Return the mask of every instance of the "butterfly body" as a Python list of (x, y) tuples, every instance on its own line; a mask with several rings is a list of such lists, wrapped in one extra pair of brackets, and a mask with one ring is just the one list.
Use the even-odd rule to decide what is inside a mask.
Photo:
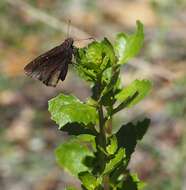
[(41, 81), (46, 85), (55, 87), (60, 79), (63, 81), (66, 77), (68, 70), (68, 64), (70, 64), (71, 63), (74, 49), (73, 48), (73, 44), (74, 40), (71, 38), (67, 38), (61, 45), (57, 46), (45, 53), (41, 55), (35, 59), (25, 66), (24, 70), (27, 75), (33, 78), (35, 78)]

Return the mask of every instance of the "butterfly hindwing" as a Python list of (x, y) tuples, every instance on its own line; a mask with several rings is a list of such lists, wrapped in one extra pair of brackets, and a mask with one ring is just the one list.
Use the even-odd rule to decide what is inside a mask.
[(60, 74), (62, 67), (61, 63), (61, 59), (57, 59), (59, 55), (55, 55), (57, 56), (54, 58), (47, 57), (49, 58), (45, 60), (43, 59), (41, 60), (37, 58), (37, 59), (33, 61), (25, 67), (25, 71), (27, 75), (33, 78), (35, 78), (41, 81), (45, 84), (51, 86), (56, 86), (57, 83), (59, 79)]

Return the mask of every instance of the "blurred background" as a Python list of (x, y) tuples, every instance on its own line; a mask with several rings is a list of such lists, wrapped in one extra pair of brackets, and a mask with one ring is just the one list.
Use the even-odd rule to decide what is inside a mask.
[[(186, 0), (57, 0), (0, 0), (0, 190), (62, 190), (68, 184), (79, 186), (79, 182), (60, 169), (55, 162), (54, 151), (55, 147), (66, 139), (66, 135), (59, 132), (54, 122), (50, 120), (50, 116), (47, 110), (47, 103), (49, 99), (55, 96), (60, 92), (74, 94), (84, 101), (90, 93), (88, 85), (82, 81), (72, 69), (68, 73), (67, 79), (56, 88), (46, 87), (38, 81), (29, 78), (24, 75), (23, 66), (41, 53), (61, 43), (67, 36), (68, 20), (71, 20), (71, 27), (70, 36), (80, 39), (92, 36), (99, 40), (107, 36), (112, 42), (117, 32), (125, 32), (132, 33), (135, 29), (135, 23), (138, 18), (145, 26), (145, 43), (141, 53), (126, 66), (122, 69), (122, 81), (124, 86), (137, 78), (145, 78), (153, 81), (153, 89), (148, 97), (141, 103), (131, 110), (119, 113), (114, 122), (116, 126), (131, 119), (145, 115), (151, 118), (152, 122), (147, 134), (137, 148), (130, 165), (131, 170), (138, 172), (140, 178), (147, 182), (146, 190), (186, 190), (186, 95)], [(84, 46), (90, 42), (84, 41), (78, 41), (75, 45), (79, 47)]]

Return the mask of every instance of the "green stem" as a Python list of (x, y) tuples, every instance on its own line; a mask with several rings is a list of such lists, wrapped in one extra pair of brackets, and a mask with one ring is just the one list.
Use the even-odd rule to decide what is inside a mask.
[(98, 109), (99, 117), (99, 132), (100, 130), (99, 137), (99, 143), (101, 144), (99, 144), (101, 148), (105, 151), (106, 149), (106, 136), (104, 124), (105, 124), (103, 110), (102, 104), (100, 104)]
[[(99, 127), (100, 131), (98, 141), (100, 147), (105, 151), (106, 151), (106, 140), (105, 125), (103, 110), (103, 107), (101, 103), (100, 104), (98, 109), (99, 115)], [(99, 153), (100, 154), (101, 162), (100, 162), (103, 167), (104, 165), (103, 169), (105, 168), (106, 162), (106, 156), (102, 150), (100, 150)], [(104, 190), (109, 190), (109, 177), (107, 176), (105, 176), (103, 180), (103, 186)]]
[[(104, 150), (106, 149), (106, 137), (104, 125), (105, 125), (104, 115), (103, 110), (103, 106), (101, 102), (98, 102), (98, 106), (99, 122), (99, 135), (98, 142), (100, 147)], [(102, 96), (101, 95), (102, 88), (101, 87), (101, 74), (98, 79), (98, 97)]]
[(134, 95), (130, 97), (129, 97), (117, 107), (118, 108), (113, 109), (113, 111), (111, 115), (112, 116), (116, 113), (120, 111), (126, 107), (130, 102), (138, 96), (138, 92), (137, 92), (135, 93), (134, 94)]
[[(103, 110), (103, 106), (100, 100), (98, 99), (101, 97), (102, 91), (102, 86), (101, 82), (102, 74), (99, 75), (97, 83), (98, 84), (97, 93), (98, 97), (97, 102), (98, 102), (98, 106), (99, 122), (99, 134), (97, 138), (96, 144), (97, 144), (98, 155), (100, 171), (98, 172), (102, 173), (105, 167), (106, 163), (106, 154), (104, 153), (106, 150), (106, 140), (105, 123), (105, 119)], [(103, 180), (103, 189), (105, 190), (109, 190), (109, 180), (108, 176), (105, 176)]]

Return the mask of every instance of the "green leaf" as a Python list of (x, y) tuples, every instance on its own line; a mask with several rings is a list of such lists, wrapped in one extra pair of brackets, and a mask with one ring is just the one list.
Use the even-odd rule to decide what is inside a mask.
[(88, 134), (82, 134), (76, 137), (76, 138), (82, 142), (95, 142), (95, 136)]
[(84, 48), (75, 48), (74, 56), (77, 63), (77, 65), (86, 65), (87, 63), (86, 52), (87, 48), (86, 47)]
[(130, 190), (141, 190), (145, 187), (145, 183), (139, 180), (138, 176), (135, 174), (129, 174), (125, 180), (123, 181), (122, 185), (121, 190), (125, 189)]
[[(83, 164), (89, 168), (91, 172), (93, 170), (95, 163), (94, 165), (95, 161), (95, 157), (91, 156), (89, 156), (85, 157), (85, 159), (83, 160)], [(96, 147), (94, 150), (96, 151)]]
[(91, 147), (89, 146), (91, 149), (92, 150), (96, 151), (96, 150), (95, 136), (94, 135), (86, 134), (82, 134), (76, 137), (78, 141), (79, 139), (80, 143), (90, 143), (88, 144), (92, 146)]
[(81, 77), (87, 81), (93, 82), (94, 80), (95, 82), (96, 76), (95, 70), (98, 70), (98, 66), (93, 64), (91, 63), (93, 62), (89, 62), (87, 58), (86, 53), (88, 50), (88, 49), (86, 46), (85, 48), (81, 48), (77, 49), (76, 47), (74, 55), (76, 62), (76, 64), (74, 64), (75, 67), (78, 72), (78, 73)]
[(76, 139), (72, 139), (65, 143), (64, 143), (57, 147), (55, 151), (56, 159), (59, 165), (65, 169), (63, 170), (65, 170), (71, 173), (72, 175), (77, 176), (78, 176), (78, 173), (88, 170), (88, 168), (82, 163), (83, 159), (87, 156), (92, 156), (92, 154), (90, 150), (84, 145), (79, 143), (81, 142)]
[(82, 70), (84, 69), (88, 69), (83, 71), (89, 72), (86, 70), (91, 70), (96, 73), (104, 70), (116, 62), (116, 58), (114, 50), (112, 45), (105, 37), (104, 40), (100, 42), (95, 41), (89, 44), (87, 48), (82, 48), (77, 50), (75, 54), (75, 57), (78, 64), (77, 63), (77, 68), (80, 67), (84, 67), (80, 69)]
[(116, 154), (115, 157), (110, 160), (106, 165), (104, 172), (104, 174), (112, 172), (118, 165), (119, 167), (119, 165), (123, 160), (125, 157), (125, 150), (122, 148), (120, 148)]
[(77, 136), (83, 134), (87, 134), (96, 135), (96, 132), (92, 125), (88, 126), (82, 125), (84, 124), (74, 123), (68, 123), (70, 124), (66, 124), (63, 128), (62, 126), (61, 130), (68, 133), (68, 135), (73, 135)]
[(119, 33), (117, 36), (115, 44), (115, 51), (118, 58), (118, 64), (125, 64), (129, 59), (134, 57), (140, 50), (143, 44), (144, 39), (144, 35), (143, 26), (141, 22), (139, 21), (137, 21), (137, 31), (132, 35), (128, 35), (123, 33)]
[(105, 39), (100, 43), (102, 44), (103, 52), (108, 58), (109, 56), (110, 62), (111, 60), (111, 65), (115, 64), (116, 62), (116, 58), (113, 46), (112, 45), (108, 39), (107, 38), (103, 38)]
[(131, 99), (131, 101), (127, 103), (129, 104), (125, 106), (127, 107), (131, 107), (138, 103), (140, 101), (150, 92), (151, 86), (151, 82), (147, 80), (136, 80), (134, 81), (130, 84), (130, 85), (126, 87), (115, 96), (117, 100), (122, 101), (124, 101), (130, 97), (132, 97), (137, 91), (138, 95), (133, 99)]
[(103, 74), (102, 78), (103, 77), (102, 81), (108, 85), (104, 86), (108, 89), (106, 90), (110, 90), (115, 87), (115, 88), (119, 87), (117, 85), (117, 81), (119, 77), (119, 73), (120, 71), (118, 65), (115, 65), (115, 66), (107, 68), (108, 69), (104, 70)]
[[(92, 152), (95, 152), (97, 150), (96, 147), (95, 136), (87, 134), (82, 134), (84, 135), (80, 135), (75, 138), (81, 143), (87, 145)], [(94, 156), (90, 156), (88, 155), (87, 157), (86, 155), (82, 161), (82, 163), (86, 166), (91, 170), (92, 170), (93, 166), (93, 165), (95, 158)]]
[(78, 73), (80, 76), (81, 77), (85, 80), (87, 81), (94, 82), (95, 81), (97, 77), (95, 72), (93, 71), (95, 70), (89, 69), (81, 65), (75, 65), (76, 67), (76, 71), (77, 69)]
[(90, 173), (86, 171), (87, 172), (81, 172), (79, 175), (80, 180), (82, 181), (84, 187), (88, 190), (95, 190), (97, 186), (98, 187), (100, 185), (102, 180), (100, 179), (102, 178), (97, 178)]
[(120, 129), (116, 134), (116, 135), (118, 142), (118, 147), (124, 147), (126, 152), (127, 158), (130, 158), (130, 155), (133, 153), (138, 140), (141, 140), (144, 135), (146, 132), (150, 123), (150, 119), (145, 118), (143, 121), (140, 121), (135, 124), (131, 123), (129, 123), (125, 125), (123, 125)]
[(51, 114), (51, 117), (59, 126), (60, 129), (68, 123), (75, 123), (73, 122), (81, 123), (86, 125), (91, 123), (94, 124), (96, 123), (97, 114), (95, 108), (91, 106), (81, 102), (80, 100), (75, 97), (70, 95), (65, 95), (61, 94), (56, 97), (50, 100), (49, 103), (49, 110)]
[(135, 173), (131, 174), (130, 174), (134, 182), (137, 183), (138, 190), (139, 190), (143, 189), (146, 185), (144, 182), (139, 179), (137, 174)]
[(117, 141), (117, 139), (115, 135), (114, 135), (110, 137), (109, 140), (110, 141), (109, 146), (108, 144), (106, 148), (107, 152), (111, 155), (114, 154), (117, 150), (118, 146)]
[(109, 61), (109, 57), (107, 56), (106, 55), (103, 59), (102, 64), (101, 62), (100, 68), (102, 71), (106, 70), (107, 67), (108, 69)]
[(115, 96), (120, 90), (120, 85), (119, 70), (118, 65), (113, 66), (115, 67), (109, 68), (108, 68), (104, 71), (102, 76), (103, 82), (105, 85), (105, 87), (102, 92), (101, 96), (101, 100), (104, 106), (112, 106), (115, 102), (116, 101)]
[(116, 61), (116, 58), (114, 50), (112, 45), (107, 38), (103, 38), (105, 39), (100, 42), (95, 41), (88, 45), (88, 47), (86, 51), (86, 57), (88, 62), (94, 64), (98, 67), (102, 64), (103, 60), (104, 57), (108, 57), (108, 58), (113, 65)]
[(102, 62), (102, 46), (100, 42), (97, 42), (96, 41), (92, 42), (92, 43), (88, 45), (88, 48), (86, 52), (86, 55), (88, 62), (93, 64), (97, 66), (98, 68)]

